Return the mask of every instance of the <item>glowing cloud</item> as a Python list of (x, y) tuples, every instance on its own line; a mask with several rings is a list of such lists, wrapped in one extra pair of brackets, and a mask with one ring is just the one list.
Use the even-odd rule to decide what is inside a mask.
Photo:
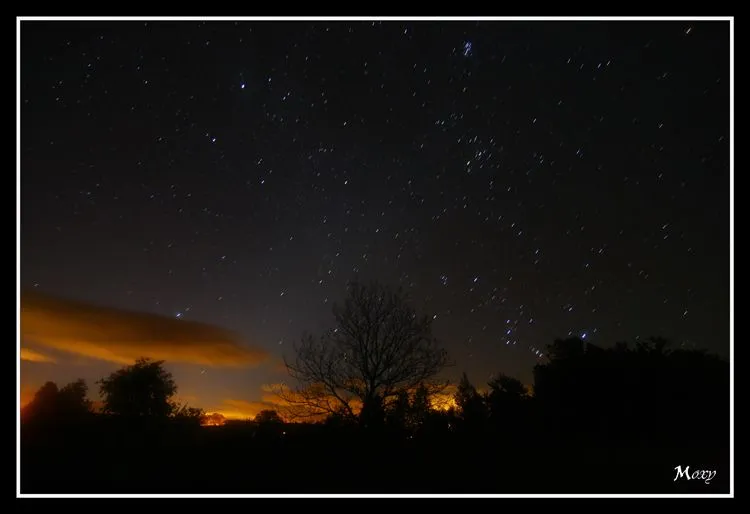
[(56, 362), (54, 358), (43, 354), (35, 350), (28, 348), (20, 348), (20, 359), (24, 361), (34, 362), (51, 363)]
[[(130, 365), (137, 358), (143, 356), (158, 360), (191, 363), (209, 366), (249, 366), (258, 364), (266, 360), (268, 355), (264, 349), (246, 347), (234, 333), (211, 325), (150, 314), (107, 308), (44, 295), (34, 292), (24, 292), (21, 296), (21, 339), (39, 345), (102, 360)], [(23, 355), (31, 355), (27, 349)]]

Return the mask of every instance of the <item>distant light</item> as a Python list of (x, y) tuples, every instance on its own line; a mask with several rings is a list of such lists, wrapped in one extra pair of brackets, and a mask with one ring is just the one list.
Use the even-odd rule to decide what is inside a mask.
[(183, 313), (182, 312), (178, 312), (175, 314), (175, 318), (179, 318), (178, 319), (182, 317)]
[(585, 333), (584, 331), (581, 336), (581, 339), (586, 339), (587, 335), (586, 331)]
[(243, 82), (241, 85), (241, 89), (245, 89), (245, 85)]

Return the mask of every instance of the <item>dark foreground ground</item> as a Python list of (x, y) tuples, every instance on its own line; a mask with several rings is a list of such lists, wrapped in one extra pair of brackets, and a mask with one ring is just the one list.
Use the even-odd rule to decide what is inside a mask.
[[(251, 425), (212, 427), (123, 427), (82, 426), (22, 430), (21, 465), (21, 493), (174, 493), (187, 494), (322, 493), (600, 493), (627, 494), (638, 493), (729, 493), (729, 443), (703, 440), (699, 429), (675, 430), (675, 437), (657, 441), (641, 442), (621, 436), (597, 440), (547, 429), (515, 435), (442, 433), (410, 438), (401, 434), (373, 433), (316, 426), (281, 426), (263, 431)], [(675, 466), (717, 471), (711, 482), (676, 478)]]

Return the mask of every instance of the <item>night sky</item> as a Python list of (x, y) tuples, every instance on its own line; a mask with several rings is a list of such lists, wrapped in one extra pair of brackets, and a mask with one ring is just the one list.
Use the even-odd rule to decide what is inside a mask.
[[(168, 323), (202, 322), (234, 332), (250, 357), (238, 366), (206, 365), (193, 355), (169, 364), (185, 401), (208, 410), (250, 415), (271, 399), (261, 386), (285, 380), (280, 359), (307, 330), (316, 334), (333, 324), (332, 304), (343, 300), (347, 281), (375, 279), (407, 290), (419, 312), (435, 317), (433, 329), (456, 363), (445, 375), (455, 381), (463, 370), (480, 386), (499, 371), (531, 383), (532, 369), (553, 339), (573, 335), (604, 346), (654, 335), (727, 356), (729, 351), (729, 22), (658, 22), (156, 21), (21, 22), (20, 133), (21, 289), (101, 306), (163, 315)], [(21, 362), (22, 399), (49, 379), (62, 383), (86, 377), (96, 398), (94, 381), (123, 364), (72, 343), (53, 345), (23, 337), (21, 343), (33, 358)], [(133, 350), (147, 355), (149, 340)]]

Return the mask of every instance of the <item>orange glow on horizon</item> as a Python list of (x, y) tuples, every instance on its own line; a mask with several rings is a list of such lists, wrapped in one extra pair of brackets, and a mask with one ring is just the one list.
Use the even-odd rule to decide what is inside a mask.
[(451, 409), (457, 409), (458, 405), (455, 400), (454, 395), (445, 393), (441, 393), (437, 394), (430, 398), (430, 408), (437, 411), (448, 411)]
[(206, 413), (201, 421), (201, 426), (221, 426), (225, 424), (227, 420), (225, 416), (219, 413), (213, 412), (211, 413)]

